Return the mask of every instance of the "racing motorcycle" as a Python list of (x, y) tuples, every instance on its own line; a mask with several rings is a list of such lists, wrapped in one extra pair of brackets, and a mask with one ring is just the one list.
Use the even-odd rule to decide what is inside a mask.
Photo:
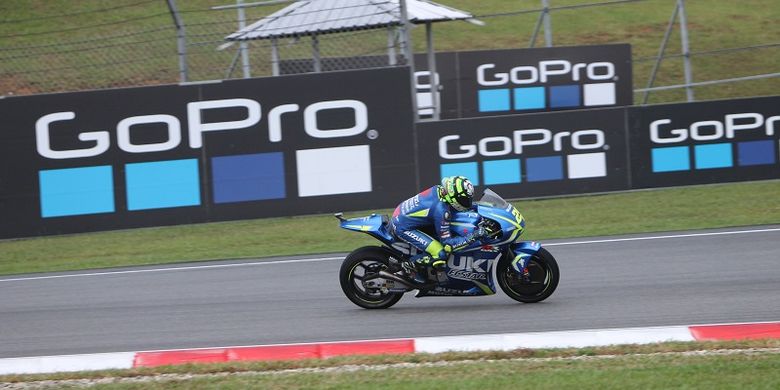
[[(436, 271), (429, 267), (424, 270), (426, 281), (415, 280), (414, 276), (418, 271), (409, 259), (419, 253), (415, 247), (395, 237), (390, 230), (388, 216), (373, 214), (363, 217), (345, 219), (342, 213), (335, 214), (344, 229), (366, 233), (380, 241), (383, 246), (365, 246), (352, 251), (344, 260), (340, 269), (340, 285), (346, 297), (358, 306), (369, 309), (382, 309), (391, 307), (399, 301), (405, 293), (418, 290), (416, 297), (433, 296), (481, 296), (496, 294), (495, 278), (505, 294), (517, 301), (527, 303), (539, 302), (547, 298), (555, 291), (560, 278), (558, 265), (554, 257), (538, 243), (529, 241), (518, 241), (525, 228), (524, 218), (516, 208), (490, 189), (486, 189), (483, 196), (475, 205), (475, 209), (454, 213), (451, 223), (451, 233), (465, 236), (471, 234), (477, 229), (484, 228), (489, 234), (458, 251), (451, 253), (443, 270)], [(428, 234), (435, 236), (432, 230)]]

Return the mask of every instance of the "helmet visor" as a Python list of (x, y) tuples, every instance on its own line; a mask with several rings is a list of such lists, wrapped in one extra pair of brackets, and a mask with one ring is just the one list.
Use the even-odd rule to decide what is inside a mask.
[(456, 198), (457, 203), (464, 209), (468, 209), (472, 207), (472, 197), (465, 195), (467, 196), (461, 196)]

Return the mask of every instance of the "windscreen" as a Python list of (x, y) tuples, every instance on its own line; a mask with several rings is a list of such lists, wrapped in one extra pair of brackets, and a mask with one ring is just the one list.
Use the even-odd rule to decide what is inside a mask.
[(489, 189), (485, 189), (482, 197), (478, 203), (487, 205), (491, 207), (498, 208), (505, 208), (508, 206), (508, 202), (504, 200), (501, 196)]

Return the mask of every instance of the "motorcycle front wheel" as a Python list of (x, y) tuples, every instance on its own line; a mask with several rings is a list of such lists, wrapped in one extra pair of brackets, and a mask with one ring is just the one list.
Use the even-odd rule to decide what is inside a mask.
[(390, 292), (385, 289), (372, 287), (368, 285), (367, 281), (378, 278), (378, 271), (387, 270), (390, 263), (388, 253), (377, 247), (364, 247), (355, 250), (346, 257), (341, 266), (340, 273), (340, 282), (343, 292), (350, 301), (363, 308), (370, 309), (383, 309), (391, 307), (402, 298), (404, 293)]
[(504, 256), (499, 263), (496, 273), (499, 285), (504, 292), (511, 298), (517, 301), (525, 303), (532, 303), (539, 302), (549, 297), (556, 289), (560, 278), (560, 274), (558, 265), (554, 257), (544, 248), (540, 248), (538, 252), (531, 256), (527, 264), (529, 275), (525, 278), (520, 275), (512, 268), (511, 263), (512, 259), (508, 256)]

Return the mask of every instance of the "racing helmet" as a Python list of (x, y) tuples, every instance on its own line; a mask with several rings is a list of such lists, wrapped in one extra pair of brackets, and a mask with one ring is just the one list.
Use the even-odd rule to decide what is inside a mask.
[(440, 198), (458, 211), (464, 211), (471, 208), (474, 194), (474, 186), (466, 177), (462, 176), (443, 177), (440, 189)]

